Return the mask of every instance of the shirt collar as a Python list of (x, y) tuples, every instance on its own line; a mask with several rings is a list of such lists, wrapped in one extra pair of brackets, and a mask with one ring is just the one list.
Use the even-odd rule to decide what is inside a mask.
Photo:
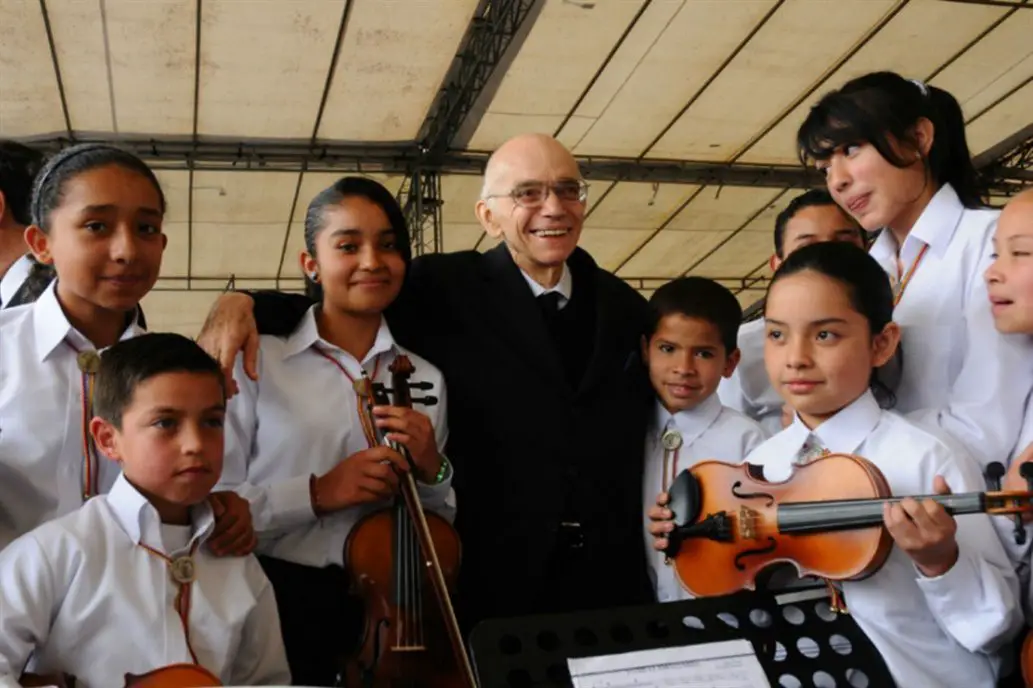
[[(134, 543), (141, 544), (158, 545), (162, 542), (160, 517), (154, 506), (125, 478), (124, 474), (120, 474), (111, 489), (104, 498), (110, 507), (119, 525)], [(208, 538), (214, 528), (215, 520), (210, 504), (206, 500), (190, 509), (191, 529), (190, 548), (196, 541), (199, 546)]]
[[(297, 328), (288, 338), (284, 351), (284, 359), (294, 356), (316, 345), (325, 350), (342, 351), (339, 347), (324, 340), (320, 337), (316, 320), (316, 309), (321, 307), (316, 303), (306, 312)], [(383, 315), (373, 345), (360, 364), (364, 365), (378, 355), (397, 350), (397, 344)]]
[(855, 454), (863, 442), (871, 433), (879, 422), (882, 412), (873, 394), (869, 390), (843, 409), (813, 430), (806, 427), (797, 414), (790, 426), (784, 431), (791, 444), (791, 449), (799, 451), (813, 434), (819, 444), (833, 453), (844, 454)]
[[(930, 251), (942, 257), (946, 250), (959, 224), (965, 209), (956, 192), (949, 183), (945, 183), (932, 198), (909, 233), (905, 243), (913, 238), (930, 247)], [(895, 259), (899, 247), (891, 231), (883, 230), (872, 246), (870, 252), (881, 265), (891, 264)]]
[[(56, 279), (50, 284), (33, 305), (33, 322), (35, 339), (39, 361), (44, 362), (63, 341), (67, 340), (81, 350), (96, 348), (93, 344), (70, 324), (56, 296)], [(139, 324), (139, 309), (137, 309), (133, 322), (121, 335), (120, 341), (137, 336), (145, 331)]]
[(4, 275), (0, 279), (0, 306), (9, 303), (25, 280), (27, 279), (31, 271), (32, 261), (28, 254), (21, 257), (12, 264)]
[(523, 269), (519, 270), (531, 289), (533, 295), (536, 299), (543, 294), (553, 292), (559, 293), (561, 297), (559, 306), (562, 307), (571, 297), (573, 284), (572, 275), (566, 261), (563, 266), (563, 271), (559, 280), (556, 285), (550, 288), (545, 288), (529, 276)]
[(656, 433), (658, 438), (668, 429), (675, 429), (682, 435), (683, 445), (689, 445), (696, 441), (706, 430), (715, 423), (721, 412), (723, 407), (716, 392), (692, 409), (680, 411), (673, 415), (657, 400), (655, 413)]

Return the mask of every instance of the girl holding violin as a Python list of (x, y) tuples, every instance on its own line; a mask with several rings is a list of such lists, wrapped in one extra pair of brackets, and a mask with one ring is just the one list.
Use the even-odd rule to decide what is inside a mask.
[[(262, 336), (259, 354), (259, 383), (246, 376), (239, 358), (234, 376), (240, 392), (229, 405), (224, 483), (250, 500), (259, 544), (256, 552), (276, 592), (288, 659), (295, 685), (335, 686), (344, 658), (354, 646), (363, 613), (348, 592), (351, 582), (344, 562), (346, 542), (364, 517), (384, 508), (398, 491), (400, 478), (412, 469), (422, 504), (451, 520), (454, 512), (450, 466), (441, 451), (446, 439), (445, 391), (441, 374), (433, 365), (396, 345), (383, 313), (400, 291), (410, 259), (409, 236), (401, 208), (387, 189), (369, 178), (347, 177), (316, 195), (305, 216), (305, 248), (300, 261), (311, 291), (319, 299), (288, 338)], [(391, 370), (399, 357), (406, 357), (414, 366), (413, 383), (432, 392), (438, 401), (425, 411), (370, 403), (374, 383), (392, 387)], [(409, 451), (412, 463), (382, 441), (386, 439)]]
[[(771, 383), (796, 414), (790, 426), (755, 449), (745, 462), (761, 468), (765, 482), (793, 481), (794, 473), (827, 453), (863, 456), (881, 472), (892, 496), (984, 489), (979, 465), (947, 436), (920, 426), (886, 409), (893, 398), (879, 382), (877, 370), (895, 356), (901, 332), (892, 320), (893, 296), (889, 281), (877, 262), (857, 246), (835, 242), (803, 247), (789, 256), (773, 277), (765, 307), (765, 364)], [(961, 516), (956, 521), (934, 500), (905, 498), (882, 506), (882, 524), (894, 544), (882, 566), (867, 578), (840, 583), (845, 606), (882, 656), (898, 686), (957, 686), (993, 688), (1000, 669), (999, 651), (1020, 626), (1016, 577), (988, 516), (981, 514)], [(667, 550), (667, 535), (674, 530), (665, 493), (649, 513), (658, 550)], [(821, 485), (803, 501), (822, 502)], [(840, 556), (832, 546), (826, 556)]]

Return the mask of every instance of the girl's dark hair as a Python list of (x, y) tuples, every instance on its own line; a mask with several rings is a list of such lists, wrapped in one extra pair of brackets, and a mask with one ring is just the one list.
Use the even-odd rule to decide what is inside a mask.
[[(853, 309), (866, 318), (873, 335), (881, 332), (892, 320), (894, 304), (894, 295), (888, 276), (876, 260), (864, 250), (852, 244), (843, 242), (821, 242), (796, 249), (788, 256), (775, 273), (768, 288), (769, 292), (781, 279), (805, 271), (813, 271), (839, 282), (844, 288)], [(871, 373), (870, 384), (873, 393), (882, 408), (890, 408), (895, 405), (896, 399), (891, 387), (882, 378), (883, 368), (874, 368)], [(899, 345), (896, 354), (897, 360), (889, 362), (883, 367), (898, 373), (902, 355)]]
[(891, 164), (902, 169), (914, 162), (893, 147), (894, 140), (910, 151), (918, 151), (913, 128), (921, 117), (930, 120), (934, 127), (934, 139), (925, 164), (937, 187), (949, 182), (966, 208), (984, 207), (977, 173), (968, 149), (964, 118), (959, 103), (949, 92), (885, 71), (871, 73), (851, 80), (838, 90), (827, 93), (812, 108), (797, 133), (798, 154), (802, 163), (828, 159), (836, 149), (843, 146), (869, 143)]
[(166, 209), (166, 201), (160, 183), (151, 169), (135, 155), (120, 148), (104, 144), (80, 144), (63, 149), (48, 160), (36, 177), (33, 187), (31, 207), (32, 221), (45, 232), (49, 230), (49, 215), (60, 204), (66, 182), (82, 173), (105, 166), (116, 165), (137, 173), (144, 177), (153, 185), (159, 196), (162, 214)]
[[(407, 273), (412, 258), (408, 227), (402, 208), (391, 192), (378, 182), (368, 177), (351, 176), (342, 178), (315, 196), (308, 206), (305, 218), (304, 234), (306, 249), (312, 256), (316, 256), (316, 246), (318, 234), (325, 228), (324, 211), (327, 207), (340, 204), (347, 197), (362, 197), (380, 207), (384, 212), (394, 232), (397, 249), (403, 259)], [(305, 293), (314, 300), (322, 301), (323, 296), (321, 286), (312, 280), (309, 275), (305, 275)]]

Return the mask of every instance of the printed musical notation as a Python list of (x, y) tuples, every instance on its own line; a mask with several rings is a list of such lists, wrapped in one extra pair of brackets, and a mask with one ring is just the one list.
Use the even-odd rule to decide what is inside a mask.
[(748, 640), (739, 640), (650, 650), (603, 656), (569, 659), (568, 663), (574, 688), (635, 688), (644, 687), (681, 688), (772, 688)]

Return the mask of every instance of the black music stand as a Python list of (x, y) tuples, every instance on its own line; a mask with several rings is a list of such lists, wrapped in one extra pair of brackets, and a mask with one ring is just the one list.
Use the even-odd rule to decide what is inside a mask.
[(850, 615), (831, 612), (829, 598), (822, 588), (774, 593), (745, 591), (732, 595), (669, 603), (562, 614), (487, 620), (477, 625), (470, 636), (471, 659), (481, 688), (545, 688), (572, 686), (566, 659), (742, 639), (750, 641), (772, 688), (864, 688), (891, 688), (895, 685), (881, 657)]

